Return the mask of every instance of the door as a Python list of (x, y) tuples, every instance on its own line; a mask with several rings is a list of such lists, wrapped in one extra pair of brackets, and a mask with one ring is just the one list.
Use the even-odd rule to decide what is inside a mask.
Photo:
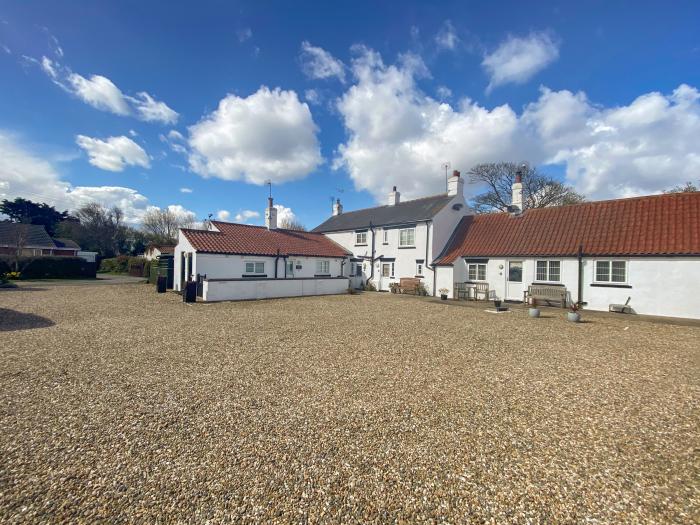
[(523, 277), (523, 261), (508, 261), (506, 288), (506, 300), (511, 300), (522, 301), (524, 288)]
[(286, 264), (286, 277), (289, 278), (294, 278), (294, 262), (288, 260)]

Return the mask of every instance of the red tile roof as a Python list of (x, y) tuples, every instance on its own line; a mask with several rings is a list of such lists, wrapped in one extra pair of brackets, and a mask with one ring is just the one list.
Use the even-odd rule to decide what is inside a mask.
[(332, 257), (344, 257), (350, 254), (346, 250), (323, 234), (283, 229), (269, 230), (265, 227), (215, 221), (211, 223), (220, 231), (211, 231), (187, 229), (182, 230), (185, 237), (197, 252), (212, 253), (256, 255), (263, 256), (274, 256), (278, 254), (283, 255)]
[(464, 217), (441, 255), (436, 259), (436, 264), (449, 265), (461, 256), (576, 256), (581, 244), (585, 255), (594, 256), (612, 255), (627, 256), (672, 255), (700, 255), (700, 192), (670, 194), (585, 203), (576, 205), (527, 210), (518, 217), (504, 212)]

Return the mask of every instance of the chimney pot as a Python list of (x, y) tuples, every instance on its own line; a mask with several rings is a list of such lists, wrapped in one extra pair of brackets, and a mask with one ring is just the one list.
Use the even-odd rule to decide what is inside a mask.
[(456, 177), (460, 177), (460, 171), (458, 170), (454, 170), (453, 172), (453, 176)]
[(393, 190), (391, 191), (397, 191), (397, 186), (393, 186)]
[(392, 206), (398, 204), (400, 201), (400, 192), (397, 191), (397, 187), (393, 185), (393, 188), (388, 197), (388, 205)]

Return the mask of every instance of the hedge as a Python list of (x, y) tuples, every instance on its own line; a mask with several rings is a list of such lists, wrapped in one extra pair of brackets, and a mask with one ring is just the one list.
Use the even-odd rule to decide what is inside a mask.
[(148, 276), (150, 272), (150, 266), (151, 262), (142, 257), (131, 257), (124, 255), (112, 258), (105, 258), (100, 261), (99, 270), (101, 272), (116, 273), (127, 273), (130, 275), (139, 277), (144, 276)]
[[(38, 256), (36, 257), (19, 257), (19, 267), (21, 274), (21, 279), (64, 278), (96, 278), (96, 263), (87, 261), (79, 257), (64, 257)], [(15, 264), (15, 259), (8, 257), (0, 257), (0, 273), (5, 273), (14, 270)]]

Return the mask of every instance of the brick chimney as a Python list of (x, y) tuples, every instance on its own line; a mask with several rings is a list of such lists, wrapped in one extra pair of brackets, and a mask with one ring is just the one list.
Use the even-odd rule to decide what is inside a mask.
[(335, 203), (333, 204), (332, 211), (332, 215), (335, 216), (342, 214), (343, 210), (343, 207), (341, 203), (340, 204), (340, 199), (336, 199)]
[(273, 198), (269, 196), (268, 201), (268, 206), (265, 211), (265, 223), (268, 230), (272, 230), (277, 229), (277, 209), (273, 205)]
[(463, 196), (464, 192), (464, 180), (462, 179), (458, 170), (453, 170), (453, 176), (448, 179), (448, 196)]
[(393, 190), (389, 193), (388, 198), (388, 205), (391, 206), (398, 204), (400, 201), (400, 192), (397, 191), (397, 187), (393, 185)]

